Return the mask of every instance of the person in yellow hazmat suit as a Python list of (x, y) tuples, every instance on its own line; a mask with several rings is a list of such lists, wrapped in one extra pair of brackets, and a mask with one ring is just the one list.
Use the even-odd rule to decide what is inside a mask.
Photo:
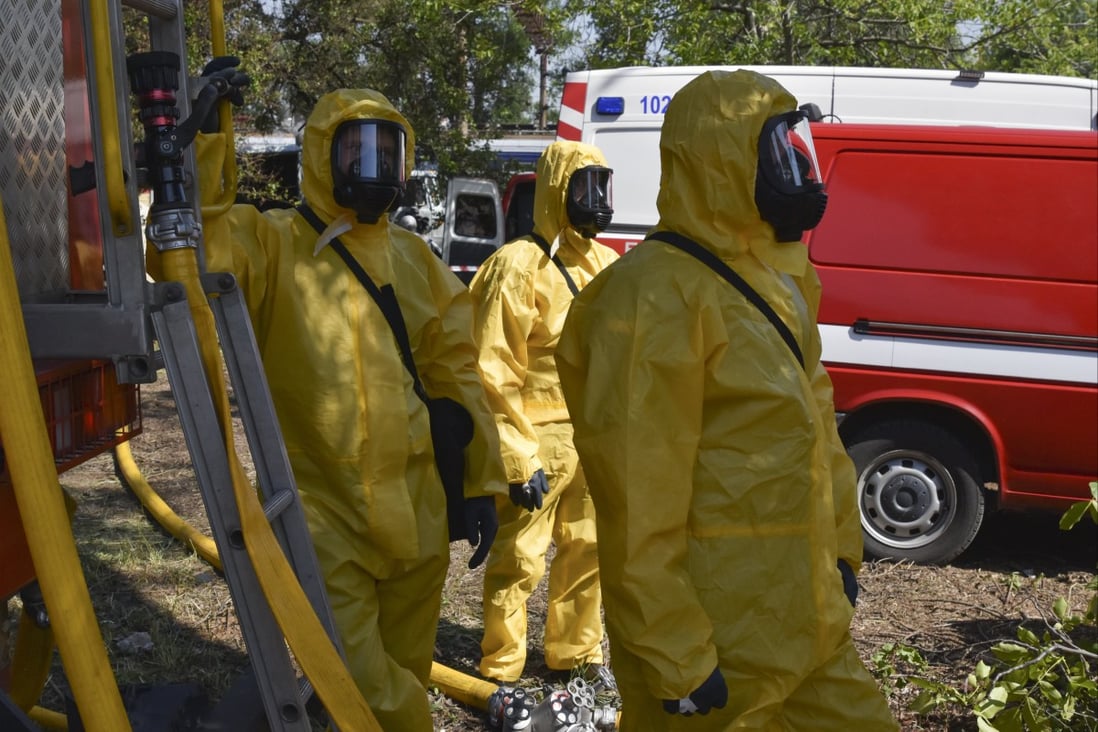
[[(595, 505), (607, 629), (622, 702), (621, 730), (791, 730), (872, 732), (898, 729), (885, 700), (861, 662), (849, 634), (862, 551), (854, 472), (837, 433), (830, 380), (823, 366), (817, 320), (821, 284), (799, 237), (820, 222), (827, 196), (815, 170), (809, 130), (793, 96), (768, 76), (743, 70), (705, 72), (684, 86), (670, 101), (660, 135), (661, 181), (657, 202), (660, 220), (646, 240), (593, 280), (574, 302), (555, 355)], [(717, 271), (727, 265), (749, 288), (742, 290)]]
[[(413, 163), (414, 133), (408, 121), (377, 91), (340, 89), (320, 97), (305, 125), (302, 149), (302, 193), (308, 207), (321, 222), (323, 233), (294, 208), (261, 212), (249, 205), (234, 205), (224, 214), (204, 217), (207, 270), (234, 272), (244, 293), (288, 453), (350, 671), (383, 730), (431, 730), (433, 726), (426, 689), (431, 669), (443, 586), (449, 563), (447, 504), (434, 455), (428, 411), (405, 364), (393, 330), (372, 295), (334, 248), (341, 242), (377, 287), (395, 294), (422, 385), (431, 398), (448, 397), (464, 406), (473, 419), (473, 438), (465, 451), (464, 506), (470, 543), (479, 545), (471, 563), (483, 562), (497, 529), (494, 494), (507, 494), (496, 431), (478, 373), (469, 292), (417, 235), (390, 223), (386, 213), (395, 206)], [(196, 139), (202, 202), (218, 199), (226, 138), (208, 133)], [(156, 271), (155, 251), (150, 251), (150, 269)]]
[(533, 232), (501, 247), (482, 264), (470, 285), (476, 310), (474, 332), (480, 349), (479, 363), (498, 430), (511, 500), (496, 498), (501, 528), (485, 565), (481, 675), (499, 682), (514, 682), (522, 675), (527, 655), (527, 600), (545, 575), (547, 550), (555, 542), (556, 552), (549, 569), (547, 618), (544, 636), (545, 661), (550, 669), (582, 672), (588, 679), (613, 688), (613, 676), (603, 662), (603, 635), (594, 508), (572, 440), (572, 430), (552, 355), (573, 296), (618, 256), (593, 238), (610, 223), (612, 212), (612, 174), (600, 149), (583, 143), (556, 141), (543, 150), (536, 168)]

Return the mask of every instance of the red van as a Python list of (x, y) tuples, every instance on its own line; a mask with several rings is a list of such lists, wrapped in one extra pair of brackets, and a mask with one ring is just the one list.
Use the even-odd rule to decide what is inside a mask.
[(805, 239), (824, 286), (819, 323), (844, 442), (856, 464), (867, 552), (873, 556), (945, 563), (960, 554), (974, 538), (987, 508), (1055, 508), (1089, 497), (1088, 483), (1098, 477), (1098, 134), (1091, 132), (883, 125), (825, 124), (813, 126), (814, 143), (829, 193), (828, 213)]

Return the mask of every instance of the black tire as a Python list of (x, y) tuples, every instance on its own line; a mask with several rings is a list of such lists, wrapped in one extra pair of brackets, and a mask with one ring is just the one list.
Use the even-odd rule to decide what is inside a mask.
[(876, 559), (904, 560), (922, 564), (945, 564), (956, 558), (969, 546), (981, 526), (985, 511), (985, 498), (976, 460), (954, 435), (938, 426), (922, 421), (890, 421), (868, 426), (848, 440), (848, 450), (856, 469), (858, 498), (866, 555)]

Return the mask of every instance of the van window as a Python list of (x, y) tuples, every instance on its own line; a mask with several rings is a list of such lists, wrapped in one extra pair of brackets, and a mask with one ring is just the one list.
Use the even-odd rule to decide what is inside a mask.
[(494, 202), (492, 198), (485, 196), (462, 194), (456, 198), (454, 232), (458, 236), (476, 238), (492, 238), (495, 234), (497, 227), (495, 216)]
[(476, 269), (495, 251), (498, 244), (497, 238), (497, 202), (492, 196), (473, 193), (459, 193), (454, 200), (454, 219), (446, 259), (461, 281), (468, 285)]
[[(1092, 161), (1016, 157), (845, 151), (836, 157), (827, 175), (829, 201), (825, 217), (809, 239), (813, 261), (827, 265), (1083, 282), (1098, 269), (1098, 239), (1094, 203), (1098, 198), (1098, 185)], [(1079, 245), (1079, 236), (1090, 240), (1086, 246)]]
[(658, 219), (656, 204), (661, 172), (660, 168), (659, 147), (660, 128), (623, 127), (599, 129), (591, 142), (602, 151), (614, 173), (614, 203), (615, 211), (610, 229), (614, 229), (616, 223), (626, 222), (646, 228), (655, 224)]

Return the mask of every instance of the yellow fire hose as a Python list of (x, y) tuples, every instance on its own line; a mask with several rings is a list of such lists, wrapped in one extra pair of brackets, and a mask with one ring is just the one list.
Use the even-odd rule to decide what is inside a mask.
[(433, 661), (430, 677), (431, 683), (435, 685), (449, 697), (455, 700), (484, 711), (488, 711), (488, 702), (491, 695), (499, 688), (497, 684), (473, 677)]
[(2, 204), (0, 204), (0, 343), (0, 372), (5, 374), (8, 386), (0, 403), (0, 434), (29, 548), (46, 606), (57, 610), (53, 630), (83, 723), (88, 729), (121, 732), (131, 729), (99, 630), (76, 547), (45, 424), (24, 323)]
[(127, 485), (151, 517), (172, 536), (184, 544), (193, 548), (201, 558), (221, 572), (222, 566), (216, 545), (210, 537), (205, 535), (182, 518), (160, 497), (143, 476), (135, 461), (128, 442), (122, 442), (114, 448), (115, 462)]
[(69, 728), (67, 717), (63, 714), (50, 710), (35, 706), (30, 711), (28, 715), (32, 721), (45, 729), (66, 732)]
[[(202, 534), (175, 513), (147, 482), (133, 458), (127, 442), (115, 447), (115, 453), (124, 478), (151, 516), (175, 538), (195, 549), (203, 559), (220, 570), (221, 565), (216, 546), (210, 538)], [(499, 687), (495, 684), (457, 671), (437, 662), (433, 662), (429, 681), (452, 699), (487, 712), (489, 698)]]

